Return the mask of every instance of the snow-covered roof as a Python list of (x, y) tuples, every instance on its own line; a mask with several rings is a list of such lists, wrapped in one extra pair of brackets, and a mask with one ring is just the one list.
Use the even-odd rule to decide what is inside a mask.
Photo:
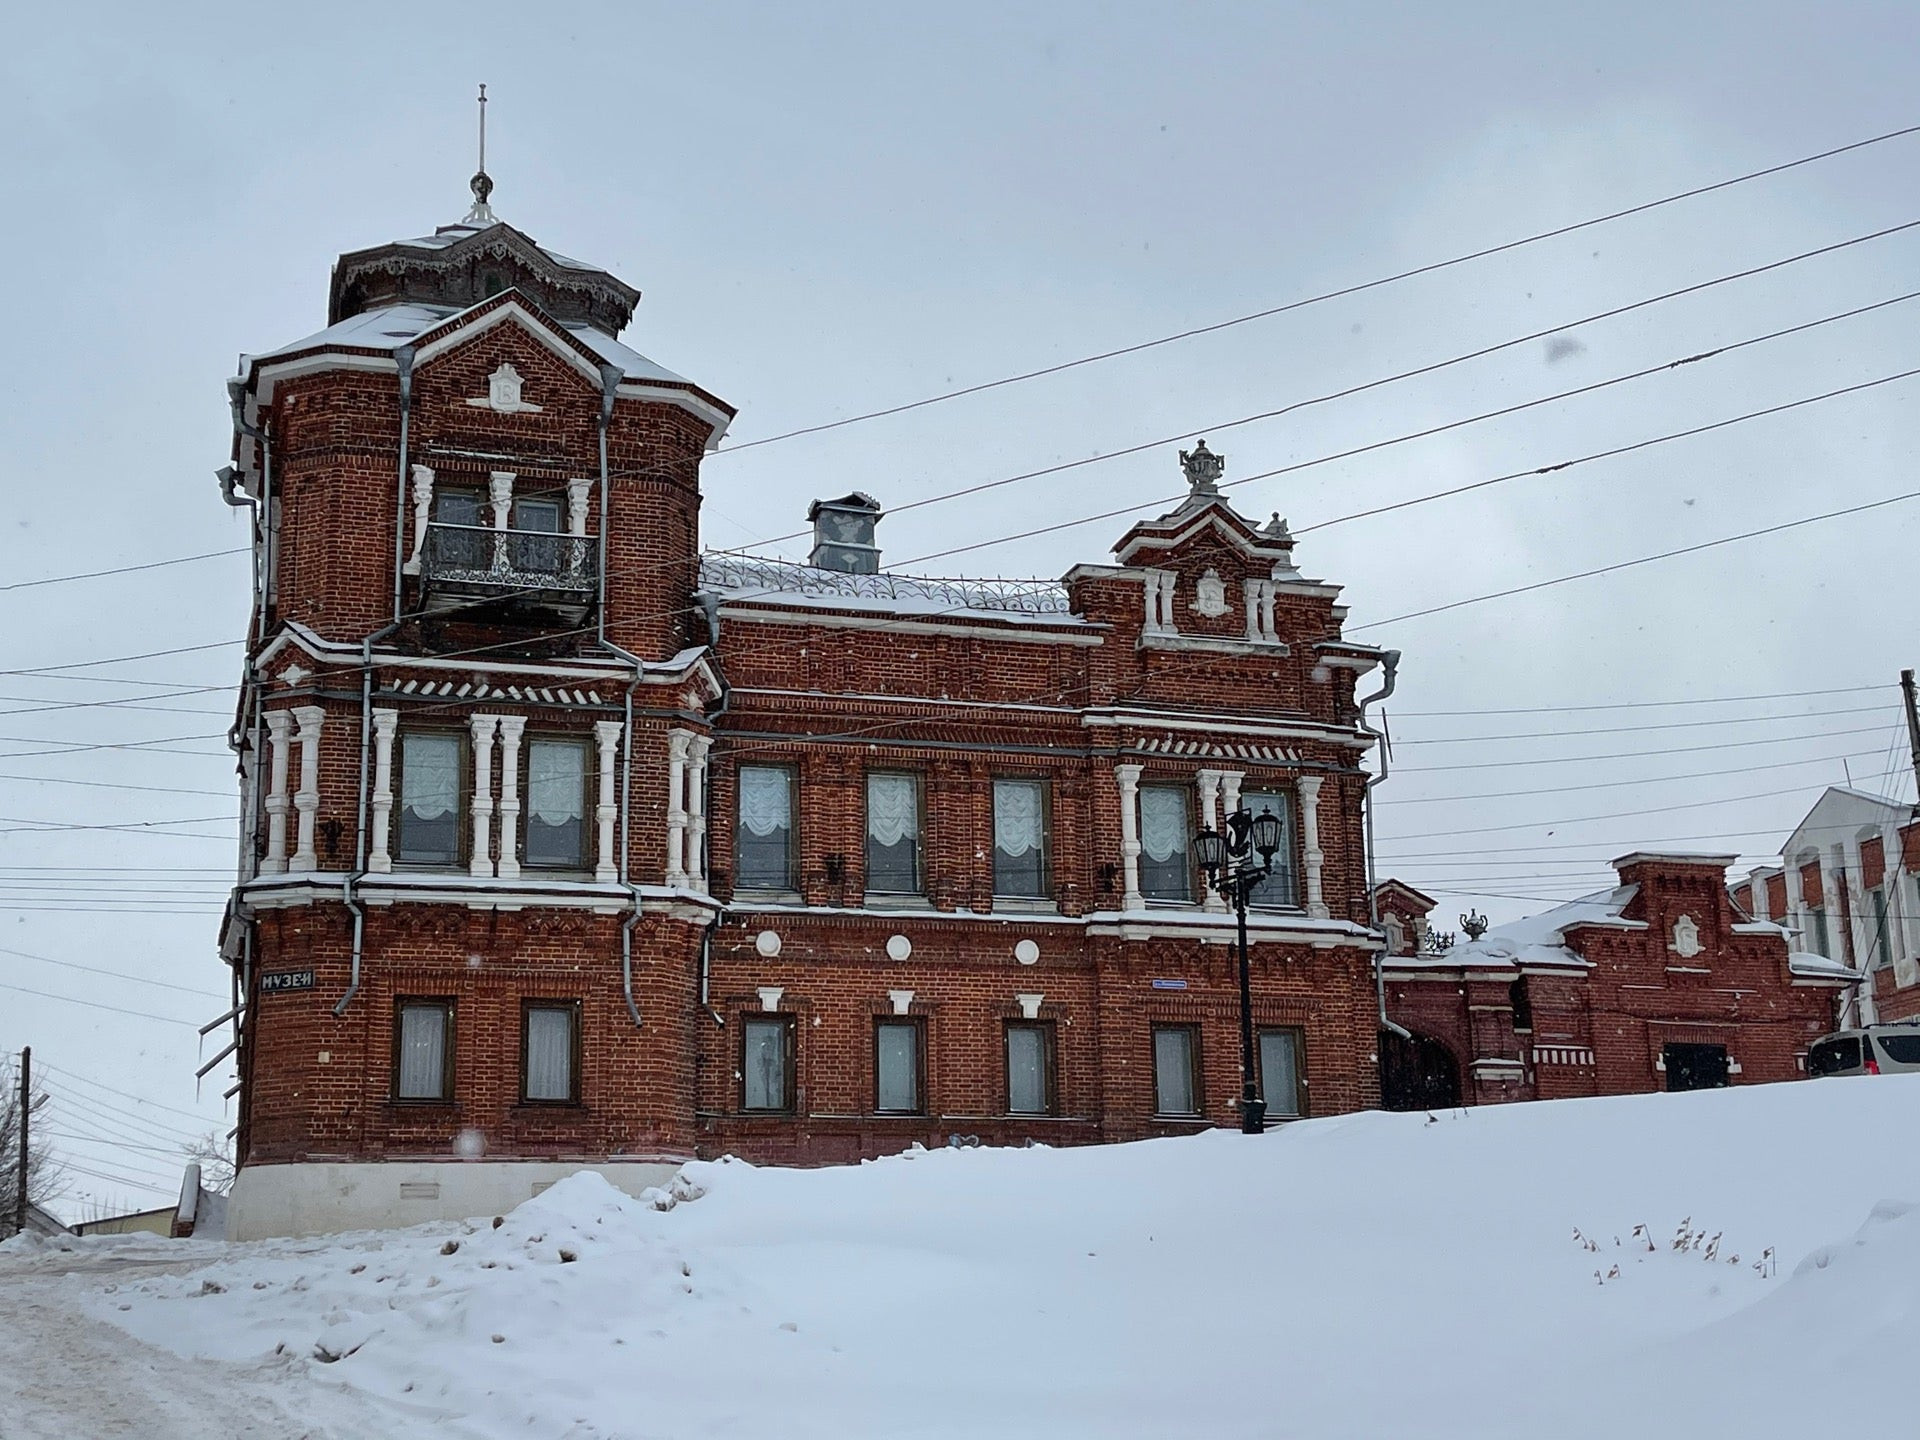
[(1796, 952), (1789, 955), (1789, 972), (1797, 976), (1854, 980), (1860, 978), (1860, 972), (1840, 961), (1811, 952)]
[(862, 610), (913, 616), (989, 617), (995, 620), (1066, 625), (1086, 623), (1072, 611), (1065, 587), (1055, 582), (1032, 580), (989, 580), (924, 577), (887, 573), (848, 573), (774, 559), (711, 551), (701, 557), (700, 586), (724, 600), (739, 602), (757, 601), (838, 610)]
[(1564, 944), (1564, 931), (1576, 925), (1609, 925), (1624, 928), (1644, 928), (1644, 922), (1625, 921), (1620, 914), (1639, 891), (1636, 885), (1622, 885), (1598, 892), (1554, 908), (1489, 930), (1481, 939), (1459, 942), (1439, 958), (1442, 963), (1457, 966), (1502, 965), (1551, 965), (1589, 968), (1589, 963)]
[[(247, 358), (259, 362), (290, 355), (341, 348), (390, 352), (416, 340), (420, 335), (463, 313), (451, 307), (403, 303), (363, 311), (302, 339)], [(628, 380), (686, 386), (693, 383), (642, 355), (615, 338), (589, 325), (565, 322), (561, 327), (606, 362), (619, 367)]]

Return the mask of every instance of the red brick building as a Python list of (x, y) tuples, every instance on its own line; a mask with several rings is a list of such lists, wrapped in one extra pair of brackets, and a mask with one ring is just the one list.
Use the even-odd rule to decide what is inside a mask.
[(811, 565), (700, 553), (700, 466), (734, 413), (722, 400), (621, 343), (639, 292), (494, 220), (478, 178), (474, 213), (430, 236), (341, 256), (324, 331), (247, 360), (231, 386), (236, 434), (228, 500), (255, 509), (257, 585), (239, 721), (245, 852), (222, 943), (244, 990), (237, 1235), (330, 1229), (501, 1209), (583, 1162), (637, 1190), (696, 1154), (825, 1163), (968, 1136), (992, 1143), (1111, 1141), (1234, 1122), (1240, 1071), (1231, 917), (1201, 893), (1190, 837), (1240, 804), (1280, 814), (1287, 837), (1252, 921), (1259, 1084), (1276, 1117), (1377, 1105), (1375, 961), (1362, 849), (1364, 731), (1355, 685), (1383, 656), (1343, 638), (1338, 588), (1300, 573), (1284, 523), (1250, 524), (1217, 491), (1222, 462), (1202, 445), (1181, 457), (1191, 496), (1057, 583), (992, 584), (889, 575), (878, 567), (877, 502), (860, 494), (814, 504)]
[[(1397, 945), (1385, 964), (1389, 1019), (1412, 1034), (1383, 1041), (1385, 1099), (1396, 1108), (1617, 1094), (1793, 1079), (1803, 1074), (1808, 1042), (1833, 1028), (1836, 1001), (1859, 977), (1843, 963), (1789, 948), (1789, 933), (1776, 924), (1755, 920), (1729, 896), (1724, 873), (1735, 857), (1636, 853), (1615, 861), (1620, 883), (1614, 888), (1472, 938), (1435, 945)], [(1427, 936), (1424, 895), (1390, 881), (1379, 892), (1387, 933)]]

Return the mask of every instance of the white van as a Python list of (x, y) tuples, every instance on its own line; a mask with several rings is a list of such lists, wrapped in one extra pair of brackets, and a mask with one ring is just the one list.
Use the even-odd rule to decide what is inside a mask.
[(1807, 1070), (1810, 1077), (1920, 1072), (1920, 1024), (1907, 1022), (1837, 1032), (1815, 1042), (1808, 1051)]

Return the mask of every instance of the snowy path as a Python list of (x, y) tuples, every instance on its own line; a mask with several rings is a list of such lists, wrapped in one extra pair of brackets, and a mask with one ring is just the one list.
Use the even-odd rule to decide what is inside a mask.
[(138, 1257), (56, 1255), (17, 1260), (0, 1256), (0, 1440), (106, 1440), (122, 1436), (153, 1440), (202, 1440), (215, 1435), (240, 1440), (370, 1440), (374, 1437), (425, 1434), (460, 1436), (470, 1433), (426, 1409), (404, 1410), (340, 1385), (320, 1384), (301, 1373), (305, 1365), (286, 1357), (249, 1365), (183, 1358), (148, 1345), (83, 1312), (81, 1291), (155, 1275), (183, 1273), (193, 1265)]

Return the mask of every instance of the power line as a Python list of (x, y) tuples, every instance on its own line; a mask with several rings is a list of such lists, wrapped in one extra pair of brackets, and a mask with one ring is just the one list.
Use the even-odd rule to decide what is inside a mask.
[(4, 592), (138, 572), (249, 553), (250, 546), (124, 566), (90, 572), (46, 577), (0, 585), (0, 592)]
[(16, 782), (36, 784), (55, 784), (129, 792), (159, 793), (221, 798), (232, 798), (232, 792), (203, 789), (144, 785), (115, 782), (105, 782), (55, 776), (37, 776), (0, 773), (0, 782)]
[[(1420, 745), (1559, 738), (1610, 734), (1639, 733), (1698, 728), (1718, 728), (1735, 725), (1777, 723), (1785, 721), (1884, 713), (1888, 706), (1881, 705), (1791, 714), (1723, 717), (1707, 720), (1660, 722), (1651, 724), (1598, 727), (1574, 730), (1399, 739), (1392, 741), (1395, 749)], [(1780, 738), (1822, 738), (1817, 736)]]
[(1641, 701), (1496, 709), (1483, 709), (1440, 711), (1396, 711), (1403, 718), (1430, 718), (1459, 716), (1558, 713), (1644, 708), (1657, 708), (1772, 700), (1788, 698), (1807, 698), (1880, 691), (1891, 688), (1885, 684), (1807, 691), (1709, 697), (1679, 700)]
[[(1855, 515), (1920, 498), (1920, 491), (1914, 491), (1753, 530), (1526, 585), (1466, 598), (1354, 627), (1363, 631), (1446, 612), (1487, 601), (1515, 596), (1766, 536), (1833, 519)], [(1906, 374), (1920, 374), (1920, 369)]]
[(69, 670), (114, 664), (129, 663), (142, 660), (230, 647), (244, 644), (244, 640), (224, 640), (92, 660), (0, 671), (0, 677), (43, 675)]
[[(1569, 765), (1625, 759), (1695, 754), (1730, 749), (1796, 743), (1807, 740), (1820, 740), (1879, 733), (1882, 726), (1866, 726), (1837, 731), (1824, 731), (1806, 735), (1779, 736), (1702, 745), (1575, 756), (1553, 756), (1441, 765), (1407, 765), (1396, 770), (1396, 775), (1420, 775), (1465, 770), (1479, 770), (1550, 765)], [(1401, 743), (1450, 743), (1449, 742), (1394, 742)]]
[[(0, 982), (0, 988), (34, 996), (150, 1020), (197, 1028), (194, 1022), (111, 1005)], [(21, 907), (0, 907), (0, 909), (12, 909)]]
[(181, 992), (221, 1002), (227, 998), (215, 992), (207, 992), (173, 983), (92, 966), (0, 946), (0, 953), (42, 963)]
[(1146, 341), (940, 393), (912, 401), (729, 446), (716, 453), (725, 455), (902, 413), (1144, 351), (1382, 287), (1597, 226), (1916, 133), (1920, 133), (1920, 126), (1912, 126), (1611, 212), (1366, 281)]
[(42, 1061), (40, 1067), (75, 1082), (118, 1097), (205, 1123), (205, 1118), (196, 1112), (162, 1103), (145, 1096), (122, 1090), (78, 1073), (67, 1071), (61, 1066)]
[(1773, 799), (1803, 791), (1807, 787), (1796, 786), (1787, 788), (1667, 806), (1589, 816), (1564, 817), (1495, 826), (1456, 829), (1399, 836), (1400, 840), (1454, 837), (1585, 823), (1600, 820), (1679, 812), (1762, 799)]
[(1844, 755), (1828, 755), (1702, 772), (1698, 771), (1630, 779), (1619, 778), (1589, 784), (1563, 785), (1532, 790), (1410, 797), (1387, 797), (1375, 802), (1383, 806), (1440, 803), (1481, 803), (1513, 798), (1603, 789), (1609, 790), (1634, 785), (1680, 782), (1729, 775), (1830, 763), (1876, 755), (1878, 750)]

